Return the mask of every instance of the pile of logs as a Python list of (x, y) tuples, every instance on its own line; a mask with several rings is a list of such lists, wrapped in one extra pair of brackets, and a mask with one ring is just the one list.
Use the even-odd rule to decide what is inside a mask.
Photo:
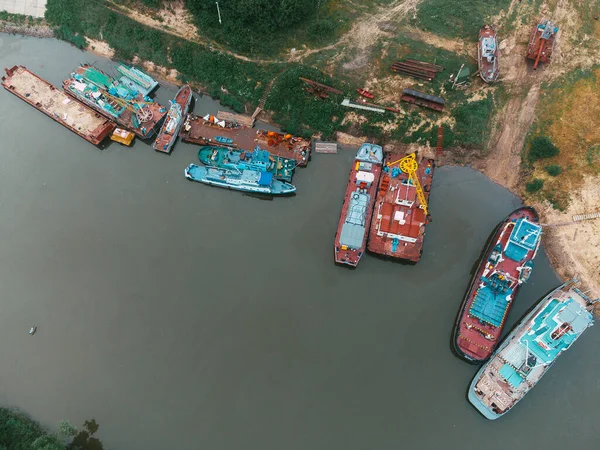
[(445, 67), (417, 60), (410, 59), (406, 59), (403, 61), (399, 61), (392, 64), (391, 69), (394, 72), (409, 76), (426, 81), (432, 81), (435, 77), (437, 73), (443, 71)]

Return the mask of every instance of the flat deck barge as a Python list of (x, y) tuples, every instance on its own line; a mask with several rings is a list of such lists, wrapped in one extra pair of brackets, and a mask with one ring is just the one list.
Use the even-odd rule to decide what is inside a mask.
[(115, 129), (116, 125), (106, 118), (79, 102), (69, 97), (65, 93), (31, 72), (23, 66), (15, 66), (9, 69), (4, 69), (7, 75), (1, 79), (4, 88), (54, 120), (93, 144), (98, 145)]
[(201, 145), (231, 147), (246, 151), (251, 152), (258, 146), (262, 149), (269, 151), (272, 155), (295, 160), (298, 166), (307, 166), (311, 150), (311, 141), (286, 134), (256, 129), (219, 119), (211, 115), (201, 117), (189, 113), (180, 134), (183, 141)]

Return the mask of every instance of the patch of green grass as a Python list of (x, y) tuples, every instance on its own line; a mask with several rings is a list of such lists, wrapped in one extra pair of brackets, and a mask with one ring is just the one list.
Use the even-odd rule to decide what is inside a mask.
[(559, 165), (548, 165), (550, 166), (546, 166), (546, 170), (549, 175), (555, 177), (561, 174), (563, 170), (561, 166)]
[(552, 142), (548, 137), (544, 136), (535, 136), (531, 141), (531, 142), (528, 154), (528, 160), (532, 163), (540, 159), (550, 158), (555, 156), (559, 154), (559, 150)]
[(463, 0), (459, 1), (451, 0), (424, 0), (418, 7), (416, 25), (425, 30), (447, 37), (458, 37), (472, 41), (477, 41), (479, 29), (489, 20), (503, 9), (507, 9), (511, 2), (510, 0)]
[(462, 104), (453, 110), (452, 114), (456, 120), (456, 124), (454, 128), (454, 135), (455, 144), (469, 148), (475, 148), (482, 149), (488, 140), (490, 131), (490, 119), (494, 104), (492, 96), (490, 95), (481, 100)]
[(544, 180), (536, 178), (526, 184), (526, 191), (529, 193), (534, 193), (539, 191), (543, 188), (544, 184)]
[(340, 105), (343, 97), (332, 93), (325, 100), (305, 91), (307, 85), (301, 81), (299, 77), (310, 79), (344, 91), (348, 90), (347, 86), (339, 81), (333, 79), (314, 68), (297, 65), (291, 67), (279, 75), (267, 99), (265, 108), (274, 111), (273, 119), (289, 132), (297, 135), (308, 136), (316, 132), (322, 132), (325, 139), (333, 136), (334, 132), (343, 129), (341, 124), (348, 109)]
[(600, 145), (594, 145), (589, 148), (586, 155), (587, 162), (590, 167), (594, 167), (600, 160)]

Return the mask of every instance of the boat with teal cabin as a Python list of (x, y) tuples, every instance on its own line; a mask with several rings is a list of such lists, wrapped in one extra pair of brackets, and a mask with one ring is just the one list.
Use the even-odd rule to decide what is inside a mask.
[[(499, 418), (510, 410), (535, 386), (563, 352), (570, 348), (585, 330), (593, 325), (593, 309), (600, 299), (592, 300), (576, 287), (577, 280), (572, 280), (556, 288), (543, 298), (523, 319), (506, 338), (490, 359), (476, 374), (468, 390), (468, 399), (477, 410), (486, 418), (492, 420)], [(549, 392), (550, 396), (556, 404), (556, 408), (560, 410), (562, 401), (568, 401), (561, 389), (561, 393)]]
[(199, 166), (191, 163), (185, 170), (184, 176), (190, 180), (214, 186), (247, 192), (260, 194), (275, 195), (283, 195), (295, 193), (296, 189), (292, 184), (274, 179), (273, 173), (267, 172), (262, 172), (251, 170), (233, 170), (211, 167)]
[(204, 165), (233, 170), (237, 169), (242, 170), (247, 169), (262, 172), (269, 172), (273, 174), (275, 178), (287, 182), (291, 182), (297, 164), (295, 160), (272, 155), (268, 151), (260, 149), (258, 146), (252, 152), (237, 149), (212, 146), (204, 146), (199, 149), (198, 158)]

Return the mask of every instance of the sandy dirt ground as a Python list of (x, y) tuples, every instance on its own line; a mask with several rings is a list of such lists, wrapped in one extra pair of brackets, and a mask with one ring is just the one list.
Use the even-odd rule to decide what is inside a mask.
[[(553, 10), (546, 4), (542, 5), (541, 16), (548, 17), (561, 26), (551, 64), (536, 71), (532, 70), (531, 64), (526, 64), (523, 57), (531, 30), (531, 24), (518, 19), (528, 12), (529, 5), (513, 0), (508, 13), (498, 18), (499, 23), (516, 8), (518, 14), (515, 23), (522, 23), (503, 39), (499, 46), (502, 58), (502, 80), (511, 95), (510, 100), (494, 119), (490, 144), (490, 154), (480, 167), (491, 179), (518, 194), (523, 187), (520, 170), (522, 150), (526, 136), (531, 127), (540, 95), (542, 83), (550, 81), (576, 68), (589, 68), (600, 62), (598, 47), (583, 44), (594, 37), (580, 35), (580, 18), (572, 2), (577, 0), (558, 0)], [(600, 219), (570, 225), (550, 227), (545, 230), (544, 243), (555, 268), (563, 278), (578, 277), (584, 288), (591, 290), (590, 295), (600, 297)], [(599, 178), (590, 176), (585, 181), (581, 190), (571, 192), (571, 203), (565, 212), (556, 211), (548, 202), (535, 204), (543, 222), (549, 224), (572, 223), (572, 215), (600, 211)]]
[(565, 278), (580, 278), (584, 290), (591, 290), (590, 295), (594, 297), (600, 297), (600, 219), (587, 220), (576, 223), (572, 222), (573, 215), (588, 214), (600, 211), (600, 185), (597, 177), (587, 177), (581, 190), (572, 196), (572, 201), (567, 211), (561, 213), (545, 203), (535, 205), (541, 213), (544, 223), (551, 224), (559, 224), (559, 226), (551, 226), (544, 229), (545, 237), (544, 242), (553, 264), (561, 276)]

